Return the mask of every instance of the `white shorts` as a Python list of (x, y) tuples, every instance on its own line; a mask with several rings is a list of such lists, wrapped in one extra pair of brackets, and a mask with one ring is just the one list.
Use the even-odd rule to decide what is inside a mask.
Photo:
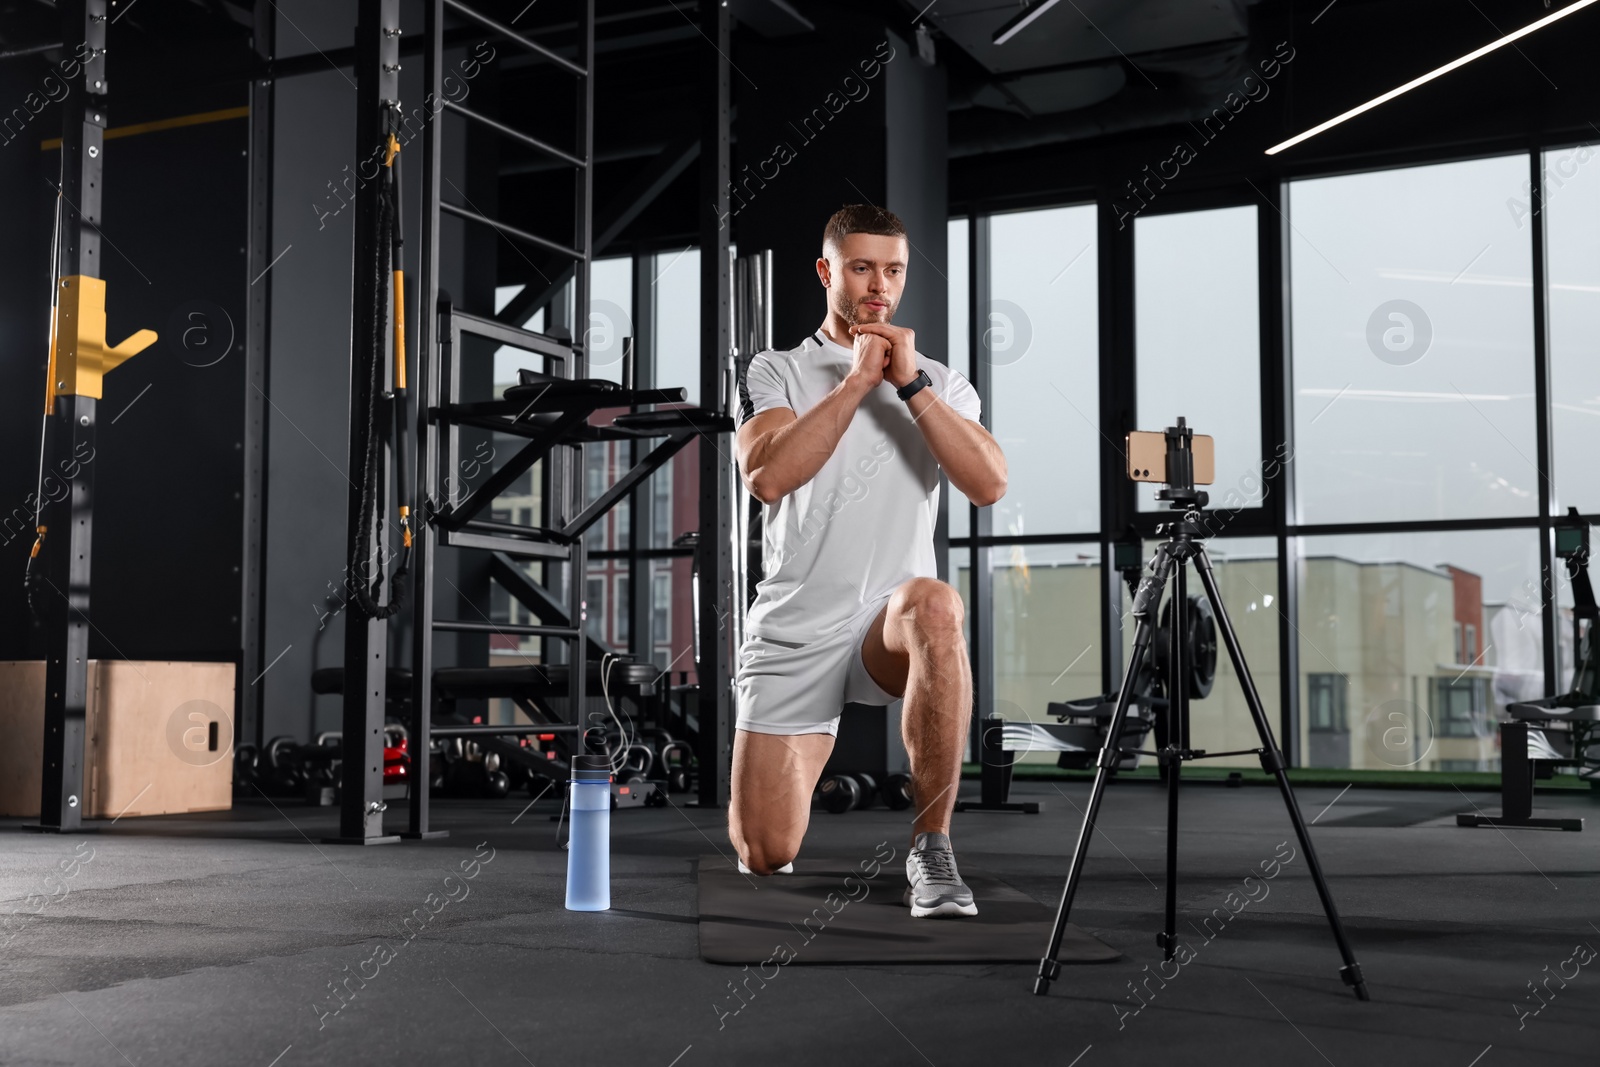
[(749, 634), (739, 652), (736, 686), (736, 728), (760, 733), (775, 734), (836, 733), (844, 704), (890, 705), (901, 698), (883, 690), (869, 675), (860, 653), (870, 626), (889, 599), (886, 594), (835, 631), (802, 646)]

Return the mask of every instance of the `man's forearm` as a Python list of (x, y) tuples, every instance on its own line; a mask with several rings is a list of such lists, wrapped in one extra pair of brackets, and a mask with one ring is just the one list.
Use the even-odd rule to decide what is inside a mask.
[(908, 403), (914, 420), (935, 458), (944, 470), (951, 484), (979, 506), (987, 506), (998, 500), (1005, 492), (1007, 481), (1007, 466), (1003, 452), (989, 433), (978, 424), (959, 415), (930, 388), (923, 388)]
[(788, 424), (760, 439), (750, 451), (747, 476), (755, 495), (765, 503), (776, 501), (810, 481), (832, 455), (868, 389), (853, 376), (848, 376), (820, 402)]

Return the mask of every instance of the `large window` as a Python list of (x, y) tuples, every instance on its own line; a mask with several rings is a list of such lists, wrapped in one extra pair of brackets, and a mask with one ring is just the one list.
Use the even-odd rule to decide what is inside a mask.
[[(1241, 649), (1270, 724), (1277, 733), (1280, 706), (1277, 577), (1276, 543), (1270, 538), (1215, 538), (1207, 544), (1223, 605), (1239, 639)], [(1215, 752), (1259, 748), (1259, 737), (1236, 671), (1218, 632), (1216, 636), (1216, 671), (1209, 695), (1190, 699), (1190, 746)], [(1124, 668), (1133, 647), (1136, 622), (1127, 610), (1122, 618)], [(1191, 565), (1187, 584), (1190, 601), (1204, 601), (1210, 607), (1196, 570)], [(1226, 766), (1260, 765), (1251, 755), (1206, 759), (1205, 765)], [(1170, 584), (1157, 618), (1162, 628), (1168, 624), (1172, 588)], [(1146, 574), (1159, 542), (1148, 540), (1143, 547)], [(1164, 628), (1154, 640), (1163, 641)]]
[[(1262, 502), (1260, 358), (1256, 207), (1233, 207), (1137, 218), (1134, 236), (1137, 403), (1139, 428), (1158, 432), (1183, 415), (1195, 432), (1212, 436), (1215, 443), (1215, 480), (1210, 491), (1214, 506), (1235, 509)], [(1140, 483), (1139, 498), (1141, 510), (1165, 509), (1155, 498), (1157, 485)]]
[[(1535, 530), (1486, 530), (1442, 533), (1396, 533), (1306, 537), (1301, 542), (1298, 632), (1302, 687), (1302, 764), (1359, 768), (1442, 770), (1448, 761), (1473, 761), (1483, 767), (1498, 756), (1493, 727), (1509, 702), (1543, 695), (1541, 618), (1529, 604), (1538, 587), (1539, 555)], [(1348, 712), (1342, 752), (1318, 733), (1323, 699), (1316, 690), (1336, 676)], [(1468, 647), (1464, 637), (1468, 628), (1484, 637), (1481, 647)]]
[[(1048, 704), (1078, 699), (1101, 691), (1100, 556), (1096, 542), (1055, 546), (1013, 545), (989, 550), (993, 589), (992, 634), (995, 670), (993, 686), (994, 712), (1009, 721), (1056, 721), (1048, 717)], [(1019, 762), (1055, 762), (1055, 753), (1038, 752), (1018, 757)]]
[(590, 273), (591, 303), (586, 336), (587, 343), (588, 377), (620, 382), (625, 339), (637, 335), (632, 319), (632, 283), (633, 263), (630, 257), (598, 259), (592, 264)]
[[(1593, 161), (1600, 148), (1590, 145), (1543, 153), (1543, 215), (1545, 219), (1553, 481), (1552, 514), (1562, 515), (1572, 506), (1590, 518), (1600, 512), (1600, 465), (1594, 461), (1594, 443), (1600, 431), (1600, 353), (1596, 352), (1600, 331), (1600, 245), (1593, 236), (1600, 231), (1600, 165)], [(1555, 582), (1558, 598), (1557, 692), (1574, 688), (1572, 621), (1573, 596), (1566, 568), (1558, 566)], [(1523, 226), (1533, 221), (1527, 197), (1511, 202)]]
[(1293, 182), (1289, 188), (1294, 453), (1299, 523), (1321, 523), (1529, 516), (1537, 513), (1539, 471), (1536, 466), (1530, 228), (1506, 208), (1529, 176), (1527, 156), (1518, 155)]
[(1095, 206), (1086, 205), (993, 216), (990, 226), (990, 300), (981, 348), (971, 356), (989, 362), (992, 384), (992, 431), (1007, 454), (1008, 492), (994, 508), (993, 531), (996, 535), (1091, 532), (1099, 528), (1099, 340)]
[[(1594, 463), (1594, 444), (1600, 429), (1600, 265), (1600, 164), (1593, 161), (1600, 148), (1584, 146), (1543, 154), (1544, 209), (1548, 298), (1548, 323), (1555, 514), (1563, 514), (1569, 505), (1590, 516), (1600, 512), (1600, 464)], [(1510, 202), (1520, 228), (1527, 229), (1535, 219), (1525, 196)]]
[(654, 257), (652, 274), (654, 290), (655, 323), (656, 385), (662, 387), (684, 387), (687, 391), (687, 404), (698, 405), (700, 390), (700, 257), (698, 249), (689, 248), (681, 251), (662, 253)]

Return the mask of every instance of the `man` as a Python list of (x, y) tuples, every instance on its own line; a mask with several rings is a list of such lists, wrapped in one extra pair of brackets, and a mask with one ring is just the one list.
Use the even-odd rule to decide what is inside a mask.
[(972, 686), (959, 592), (937, 579), (933, 539), (941, 470), (975, 505), (990, 506), (1006, 491), (1006, 462), (999, 446), (979, 422), (979, 398), (963, 375), (915, 351), (913, 330), (890, 325), (905, 288), (910, 246), (899, 218), (872, 206), (850, 204), (828, 219), (816, 271), (828, 298), (822, 327), (791, 352), (768, 351), (753, 357), (741, 384), (737, 460), (746, 486), (765, 506), (765, 568), (739, 655), (729, 831), (744, 870), (763, 875), (789, 871), (808, 824), (811, 796), (828, 757), (845, 702), (885, 705), (903, 697), (902, 730), (910, 761), (915, 808), (905, 901), (915, 917), (976, 914), (976, 906), (955, 865), (949, 833), (971, 712)]

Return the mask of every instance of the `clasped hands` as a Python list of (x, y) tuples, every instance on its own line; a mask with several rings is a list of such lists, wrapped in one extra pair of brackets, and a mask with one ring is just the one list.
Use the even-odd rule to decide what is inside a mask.
[(861, 323), (848, 327), (854, 339), (855, 363), (853, 372), (859, 374), (867, 385), (873, 388), (886, 380), (898, 389), (916, 379), (919, 371), (915, 360), (914, 331), (908, 328), (889, 325), (885, 323)]

